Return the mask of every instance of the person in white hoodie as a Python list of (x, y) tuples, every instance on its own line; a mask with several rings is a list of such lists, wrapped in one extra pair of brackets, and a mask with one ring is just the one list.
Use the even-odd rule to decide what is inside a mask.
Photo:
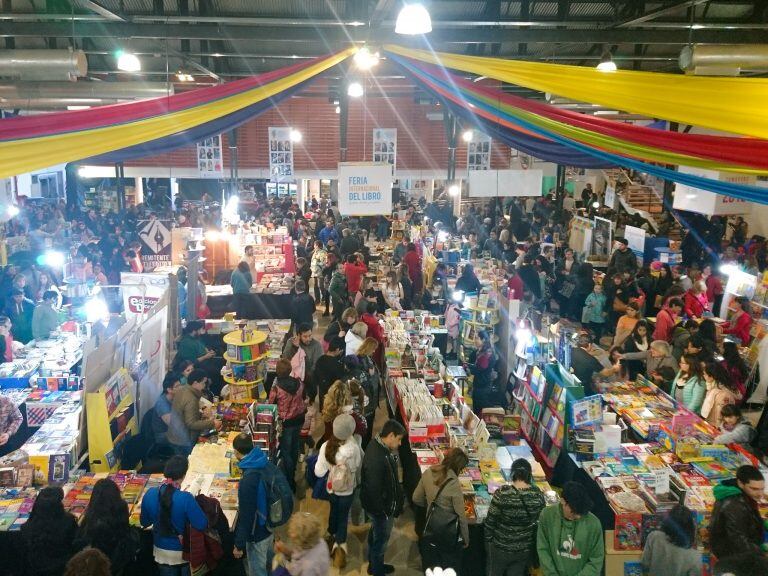
[(333, 436), (321, 446), (314, 470), (317, 477), (328, 475), (326, 483), (330, 498), (330, 515), (326, 540), (332, 548), (331, 556), (335, 567), (342, 569), (346, 566), (348, 520), (353, 501), (354, 491), (360, 481), (362, 458), (362, 452), (359, 441), (354, 435), (356, 424), (354, 418), (348, 414), (340, 414), (333, 420)]
[(368, 326), (363, 321), (358, 321), (348, 330), (345, 336), (346, 347), (345, 356), (356, 355), (358, 350), (367, 336)]

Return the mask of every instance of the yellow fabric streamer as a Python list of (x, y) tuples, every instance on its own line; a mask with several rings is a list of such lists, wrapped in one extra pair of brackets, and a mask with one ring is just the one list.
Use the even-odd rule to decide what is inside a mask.
[(57, 164), (71, 162), (140, 144), (171, 135), (200, 125), (237, 111), (280, 93), (325, 71), (343, 61), (355, 52), (357, 48), (351, 47), (294, 74), (274, 81), (265, 86), (190, 109), (141, 120), (133, 123), (25, 140), (0, 143), (0, 178), (29, 172)]
[(754, 78), (706, 77), (632, 71), (601, 72), (594, 68), (469, 56), (409, 49), (388, 44), (384, 49), (394, 54), (453, 69), (485, 76), (501, 81), (577, 100), (616, 108), (623, 111), (760, 138), (768, 138), (768, 79)]

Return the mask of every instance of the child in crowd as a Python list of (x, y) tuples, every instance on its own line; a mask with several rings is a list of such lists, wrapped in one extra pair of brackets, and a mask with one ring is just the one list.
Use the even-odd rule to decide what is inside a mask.
[(330, 557), (327, 544), (322, 537), (322, 527), (318, 517), (305, 511), (294, 514), (290, 519), (287, 530), (289, 542), (277, 541), (274, 548), (284, 556), (282, 564), (284, 568), (279, 568), (273, 574), (286, 574), (292, 576), (324, 576), (330, 572)]
[(582, 312), (582, 324), (586, 324), (593, 333), (595, 341), (599, 342), (603, 332), (603, 328), (606, 321), (607, 313), (605, 310), (606, 297), (601, 284), (595, 284), (592, 292), (587, 297)]
[(721, 418), (721, 424), (720, 426), (721, 434), (715, 438), (715, 443), (722, 444), (726, 444), (735, 443), (748, 450), (751, 451), (750, 444), (757, 434), (755, 429), (750, 422), (743, 417), (741, 409), (736, 404), (729, 404), (722, 407), (720, 414)]

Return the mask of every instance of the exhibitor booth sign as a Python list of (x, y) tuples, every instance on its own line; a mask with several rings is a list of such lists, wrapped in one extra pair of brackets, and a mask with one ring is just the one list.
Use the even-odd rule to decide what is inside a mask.
[(339, 211), (344, 216), (363, 216), (391, 214), (392, 208), (392, 166), (384, 163), (340, 163), (338, 171), (338, 189)]

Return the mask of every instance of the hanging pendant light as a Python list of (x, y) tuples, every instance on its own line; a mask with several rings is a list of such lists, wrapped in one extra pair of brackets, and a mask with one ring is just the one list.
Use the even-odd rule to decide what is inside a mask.
[(409, 35), (415, 35), (426, 34), (432, 31), (431, 17), (427, 9), (420, 3), (406, 4), (400, 11), (397, 18), (395, 30), (396, 34)]
[(617, 71), (617, 66), (613, 60), (610, 52), (605, 52), (602, 56), (600, 61), (597, 66), (597, 70), (604, 72), (613, 72)]

